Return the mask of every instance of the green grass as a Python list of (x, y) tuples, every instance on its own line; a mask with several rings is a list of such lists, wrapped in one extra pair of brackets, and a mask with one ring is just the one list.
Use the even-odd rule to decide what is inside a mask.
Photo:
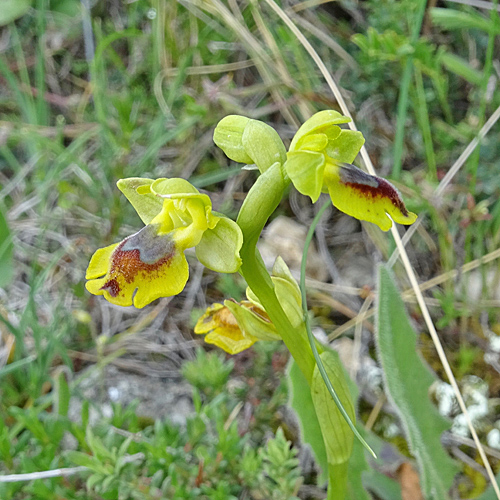
[[(287, 430), (287, 419), (274, 415), (285, 396), (263, 382), (279, 361), (264, 349), (252, 359), (262, 371), (245, 374), (246, 354), (235, 358), (233, 374), (240, 391), (235, 396), (222, 371), (220, 389), (200, 396), (206, 388), (184, 372), (196, 389), (196, 409), (187, 428), (177, 428), (166, 419), (143, 422), (134, 408), (117, 408), (97, 426), (88, 422), (84, 406), (77, 424), (58, 411), (74, 400), (91, 366), (103, 376), (109, 363), (150, 376), (159, 373), (177, 376), (185, 360), (196, 356), (188, 307), (202, 309), (231, 289), (241, 293), (241, 282), (205, 271), (201, 282), (206, 298), (197, 290), (194, 278), (181, 295), (140, 310), (118, 310), (84, 290), (84, 273), (90, 257), (96, 249), (118, 241), (138, 229), (141, 221), (114, 185), (122, 177), (185, 177), (212, 194), (215, 209), (234, 216), (255, 175), (240, 171), (211, 142), (213, 127), (226, 114), (239, 113), (270, 122), (285, 140), (292, 138), (296, 126), (316, 110), (337, 107), (318, 71), (298, 41), (263, 2), (182, 1), (122, 2), (116, 9), (98, 1), (91, 12), (95, 51), (93, 61), (86, 61), (79, 0), (38, 0), (3, 27), (0, 59), (0, 363), (0, 473), (19, 474), (85, 464), (91, 469), (69, 477), (0, 484), (0, 498), (155, 498), (178, 490), (178, 498), (238, 498), (244, 490), (250, 498), (274, 494), (268, 480), (275, 478), (276, 498), (291, 498), (302, 481), (313, 487), (315, 474), (299, 473), (285, 439), (277, 435), (278, 452), (263, 439), (280, 424)], [(432, 193), (440, 180), (500, 103), (497, 79), (498, 15), (456, 4), (424, 14), (422, 31), (419, 23), (425, 2), (370, 0), (361, 3), (331, 2), (290, 13), (317, 27), (332, 44), (322, 42), (298, 23), (342, 88), (379, 174), (395, 180), (409, 206), (423, 221), (408, 246), (411, 259), (422, 283), (496, 250), (500, 242), (500, 126), (495, 125), (439, 200)], [(468, 298), (468, 273), (433, 289), (431, 313), (460, 378), (473, 373), (489, 382), (494, 396), (500, 377), (481, 356), (490, 331), (499, 331), (498, 260), (481, 267), (483, 285), (478, 301)], [(390, 239), (336, 214), (325, 225), (324, 239), (342, 276), (354, 259), (374, 264), (393, 247)], [(308, 225), (315, 213), (294, 191), (279, 211)], [(225, 429), (231, 410), (251, 401), (255, 418), (246, 438), (238, 435), (239, 416)], [(341, 325), (349, 318), (319, 297), (320, 325)], [(480, 483), (473, 468), (462, 467), (459, 491), (463, 499)], [(357, 315), (363, 301), (343, 292), (334, 296)], [(290, 466), (282, 472), (273, 453), (288, 456)], [(413, 320), (424, 330), (420, 311), (408, 303)], [(480, 433), (483, 439), (494, 423), (494, 415), (488, 416)], [(142, 437), (139, 442), (116, 433), (113, 426)], [(178, 346), (171, 351), (147, 350), (146, 346)], [(436, 369), (436, 354), (424, 352), (432, 367)], [(395, 266), (402, 289), (406, 286), (404, 274)], [(64, 434), (73, 436), (72, 454)], [(202, 486), (193, 485), (201, 469)], [(368, 352), (373, 345), (370, 339), (363, 344)], [(474, 450), (462, 449), (475, 460)], [(497, 473), (500, 462), (491, 459)], [(299, 2), (282, 2), (283, 8)], [(237, 486), (231, 481), (237, 470)]]

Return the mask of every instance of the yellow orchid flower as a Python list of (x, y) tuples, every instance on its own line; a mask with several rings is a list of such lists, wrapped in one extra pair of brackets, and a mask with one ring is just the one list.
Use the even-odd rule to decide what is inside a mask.
[[(217, 303), (210, 306), (198, 321), (194, 329), (195, 334), (206, 334), (205, 342), (216, 345), (230, 354), (236, 354), (250, 347), (258, 340), (282, 340), (274, 325), (270, 320), (263, 306), (253, 292), (248, 287), (246, 293), (248, 300), (237, 302), (233, 300), (226, 300), (223, 304)], [(278, 299), (293, 325), (297, 325), (303, 322), (300, 290), (296, 282), (282, 258), (278, 257), (273, 267), (272, 279)]]
[(417, 216), (407, 210), (396, 188), (386, 180), (366, 173), (351, 164), (364, 143), (364, 138), (360, 132), (342, 129), (337, 125), (349, 122), (350, 119), (333, 110), (327, 110), (315, 114), (301, 126), (292, 141), (284, 166), (290, 178), (298, 191), (310, 197), (315, 203), (322, 192), (328, 192), (335, 207), (353, 217), (375, 223), (385, 232), (391, 228), (392, 222), (388, 215), (397, 223), (409, 225), (416, 221)]
[(133, 178), (119, 181), (117, 185), (133, 205), (146, 226), (136, 233), (120, 242), (96, 251), (91, 259), (86, 274), (88, 291), (95, 295), (102, 295), (111, 303), (122, 306), (134, 305), (140, 309), (157, 298), (175, 295), (183, 290), (189, 275), (188, 264), (183, 252), (188, 248), (196, 247), (196, 255), (205, 266), (219, 272), (237, 272), (241, 263), (239, 253), (242, 243), (241, 230), (235, 222), (211, 210), (211, 202), (208, 196), (200, 193), (185, 179), (160, 179), (156, 180)]
[(258, 340), (279, 340), (280, 338), (265, 312), (249, 301), (238, 303), (227, 299), (224, 304), (216, 303), (208, 308), (198, 321), (194, 329), (195, 334), (206, 334), (205, 342), (215, 345), (230, 354), (236, 354), (250, 347)]

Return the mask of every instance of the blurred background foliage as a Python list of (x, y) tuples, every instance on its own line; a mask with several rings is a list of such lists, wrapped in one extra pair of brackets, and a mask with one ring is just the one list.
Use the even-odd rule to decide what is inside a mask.
[[(264, 1), (212, 0), (3, 0), (0, 16), (0, 468), (4, 475), (86, 466), (63, 477), (0, 484), (1, 499), (120, 498), (324, 498), (324, 490), (316, 486), (317, 468), (300, 441), (283, 382), (287, 357), (278, 343), (259, 347), (228, 360), (196, 350), (201, 341), (192, 336), (192, 326), (207, 304), (230, 297), (240, 300), (246, 287), (240, 276), (218, 276), (203, 269), (192, 256), (190, 284), (179, 297), (161, 300), (141, 311), (117, 308), (84, 291), (84, 272), (94, 249), (116, 242), (141, 226), (136, 214), (114, 185), (122, 177), (184, 177), (211, 194), (215, 209), (234, 217), (255, 175), (231, 163), (212, 143), (213, 128), (222, 117), (233, 112), (269, 122), (287, 143), (301, 122), (317, 110), (338, 107), (310, 56)], [(391, 178), (421, 222), (407, 248), (421, 283), (426, 283), (426, 299), (469, 406), (476, 407), (475, 423), (496, 473), (500, 469), (499, 371), (500, 299), (499, 248), (500, 232), (500, 128), (496, 122), (444, 191), (434, 190), (500, 104), (499, 2), (386, 0), (291, 1), (278, 2), (313, 45), (341, 88), (379, 174)], [(369, 481), (372, 498), (401, 498), (409, 481), (401, 470), (409, 451), (398, 418), (384, 396), (372, 333), (376, 264), (389, 258), (395, 246), (391, 237), (331, 210), (317, 235), (315, 259), (323, 263), (311, 272), (310, 299), (317, 334), (332, 338), (345, 334), (336, 347), (359, 388), (360, 422), (390, 444), (397, 458), (374, 467), (395, 484)], [(444, 381), (430, 388), (441, 414), (454, 420), (443, 444), (461, 468), (452, 493), (457, 498), (477, 498), (487, 487), (484, 470)], [(291, 189), (264, 244), (291, 263), (303, 230), (314, 216), (314, 208)], [(403, 295), (418, 336), (417, 345), (433, 370), (445, 381), (442, 369), (410, 292)], [(402, 290), (409, 284), (398, 263), (393, 267)]]

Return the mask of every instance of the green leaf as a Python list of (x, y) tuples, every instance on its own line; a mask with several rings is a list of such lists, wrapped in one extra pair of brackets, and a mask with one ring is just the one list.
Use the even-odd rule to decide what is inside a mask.
[[(394, 451), (389, 452), (386, 448), (390, 449), (392, 445), (389, 445), (375, 434), (358, 425), (357, 428), (360, 433), (366, 440), (377, 455), (378, 458), (373, 462), (370, 465), (366, 459), (365, 450), (359, 441), (355, 439), (352, 456), (349, 463), (348, 476), (348, 482), (346, 500), (370, 500), (373, 498), (368, 494), (367, 490), (377, 495), (377, 497), (386, 500), (402, 500), (401, 493), (401, 487), (398, 482), (386, 476), (380, 471), (391, 469), (392, 464), (388, 463), (385, 457), (394, 455), (398, 458), (398, 454)], [(348, 382), (354, 398), (353, 388), (358, 389), (348, 377)]]
[[(399, 483), (395, 480), (374, 469), (370, 469), (363, 474), (363, 484), (371, 491), (377, 495), (377, 498), (381, 498), (385, 500), (402, 500), (401, 487)], [(356, 500), (363, 497), (352, 497), (352, 500)]]
[(484, 79), (484, 75), (482, 71), (474, 68), (464, 59), (452, 53), (443, 52), (440, 56), (440, 60), (445, 67), (450, 71), (462, 77), (469, 82), (476, 85), (481, 85)]
[(372, 500), (371, 496), (368, 492), (362, 481), (364, 474), (370, 471), (365, 455), (365, 449), (359, 440), (355, 440), (353, 447), (353, 451), (350, 459), (347, 473), (348, 477), (346, 496), (346, 500)]
[[(342, 464), (348, 461), (351, 456), (354, 438), (353, 433), (331, 396), (316, 364), (314, 371), (311, 387), (312, 400), (322, 432), (329, 464)], [(353, 423), (355, 420), (355, 413), (353, 403), (340, 361), (337, 353), (333, 351), (324, 351), (320, 356), (327, 374), (337, 394), (340, 401)]]
[(299, 328), (303, 324), (302, 301), (300, 291), (295, 283), (293, 283), (285, 279), (278, 277), (271, 277), (274, 284), (277, 297), (285, 313), (289, 319), (292, 326)]
[(90, 426), (88, 426), (86, 430), (86, 441), (97, 461), (112, 460), (113, 458), (112, 452), (106, 447), (102, 441), (98, 436), (94, 435)]
[[(328, 465), (325, 446), (312, 400), (309, 386), (304, 376), (292, 358), (287, 369), (287, 378), (289, 398), (288, 403), (297, 414), (301, 432), (302, 441), (310, 445), (317, 463), (321, 469), (321, 473), (318, 478), (318, 485), (323, 485), (328, 478)], [(368, 490), (374, 491), (385, 500), (401, 500), (400, 487), (396, 481), (390, 479), (371, 467), (366, 459), (366, 451), (362, 443), (358, 440), (354, 440), (353, 451), (349, 461), (347, 476), (348, 480), (345, 500), (373, 500)], [(378, 455), (382, 455), (384, 442), (358, 425), (358, 430)], [(357, 399), (357, 387), (343, 370), (353, 399)], [(384, 462), (379, 458), (379, 466), (383, 467)]]
[(411, 452), (415, 457), (419, 466), (422, 490), (427, 499), (444, 500), (449, 498), (448, 493), (458, 468), (442, 447), (440, 441), (441, 434), (450, 427), (449, 422), (441, 416), (431, 403), (428, 396), (429, 386), (434, 382), (435, 377), (416, 352), (416, 335), (405, 312), (405, 307), (394, 281), (388, 270), (382, 265), (379, 269), (379, 297), (376, 342), (378, 350), (378, 357), (384, 372), (386, 390), (403, 424)]
[[(348, 463), (352, 453), (354, 438), (354, 434), (346, 418), (339, 407), (340, 405), (353, 424), (355, 420), (355, 412), (348, 384), (344, 375), (344, 371), (337, 352), (327, 350), (321, 353), (318, 360), (323, 366), (322, 370), (315, 364), (311, 386), (311, 394), (314, 406), (325, 444), (328, 466), (328, 500), (343, 499), (346, 493), (348, 477)], [(339, 402), (334, 401), (327, 385), (327, 379), (334, 388)]]
[(4, 26), (24, 15), (29, 9), (31, 5), (31, 0), (2, 0), (1, 4), (0, 13), (0, 26)]
[(5, 376), (13, 372), (26, 365), (27, 365), (31, 364), (36, 358), (35, 354), (30, 356), (13, 362), (7, 365), (3, 366), (0, 370), (0, 379)]
[(68, 416), (69, 406), (70, 396), (71, 396), (68, 384), (66, 378), (65, 373), (61, 371), (58, 376), (56, 381), (57, 393), (57, 410), (59, 415), (64, 416)]
[(430, 13), (433, 24), (446, 30), (459, 29), (478, 29), (493, 34), (500, 34), (500, 29), (493, 21), (478, 14), (469, 13), (446, 8), (432, 8)]
[(0, 209), (0, 287), (6, 287), (12, 279), (13, 275), (13, 248), (12, 237), (3, 210)]
[(318, 484), (324, 484), (328, 478), (328, 465), (325, 445), (321, 431), (320, 425), (315, 411), (310, 389), (306, 379), (294, 359), (290, 357), (290, 362), (288, 366), (288, 375), (287, 379), (289, 398), (289, 405), (293, 408), (297, 415), (301, 432), (302, 440), (311, 446), (314, 455), (317, 463), (321, 469), (321, 473), (318, 479)]
[(47, 445), (52, 442), (52, 440), (47, 431), (47, 427), (42, 424), (39, 414), (40, 410), (36, 410), (33, 408), (24, 409), (17, 407), (10, 407), (8, 411), (17, 420), (17, 424), (23, 426), (31, 432), (36, 439), (40, 441), (42, 445)]
[(66, 455), (69, 461), (77, 465), (87, 467), (92, 471), (96, 472), (100, 474), (106, 474), (110, 472), (107, 467), (103, 464), (95, 457), (78, 451), (71, 450), (66, 453)]

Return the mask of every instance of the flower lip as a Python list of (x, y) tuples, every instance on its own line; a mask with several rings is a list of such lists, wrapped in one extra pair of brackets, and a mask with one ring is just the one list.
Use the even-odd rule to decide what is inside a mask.
[(389, 182), (382, 178), (370, 175), (353, 165), (346, 163), (339, 163), (340, 169), (339, 173), (340, 181), (344, 184), (359, 191), (364, 195), (374, 198), (379, 197), (385, 197), (399, 210), (404, 217), (408, 217), (409, 213), (402, 200), (397, 189)]
[(141, 273), (143, 280), (152, 273), (157, 272), (165, 265), (169, 266), (172, 259), (175, 253), (175, 247), (174, 243), (169, 235), (157, 235), (157, 224), (146, 226), (138, 232), (122, 241), (114, 250), (111, 256), (109, 272), (105, 276), (110, 278), (100, 287), (100, 290), (106, 291), (113, 297), (117, 297), (122, 290), (121, 279), (130, 285), (136, 280), (138, 274)]
[(194, 329), (195, 334), (207, 334), (204, 341), (217, 346), (230, 354), (236, 354), (248, 348), (256, 342), (257, 338), (243, 332), (240, 327), (237, 319), (229, 309), (224, 304), (216, 303), (209, 307), (204, 314), (198, 321)]
[(416, 214), (407, 210), (396, 188), (389, 182), (384, 179), (367, 174), (353, 165), (333, 160), (326, 162), (324, 182), (334, 206), (345, 213), (359, 219), (377, 224), (384, 231), (388, 231), (394, 222), (407, 225), (414, 223), (417, 218)]

